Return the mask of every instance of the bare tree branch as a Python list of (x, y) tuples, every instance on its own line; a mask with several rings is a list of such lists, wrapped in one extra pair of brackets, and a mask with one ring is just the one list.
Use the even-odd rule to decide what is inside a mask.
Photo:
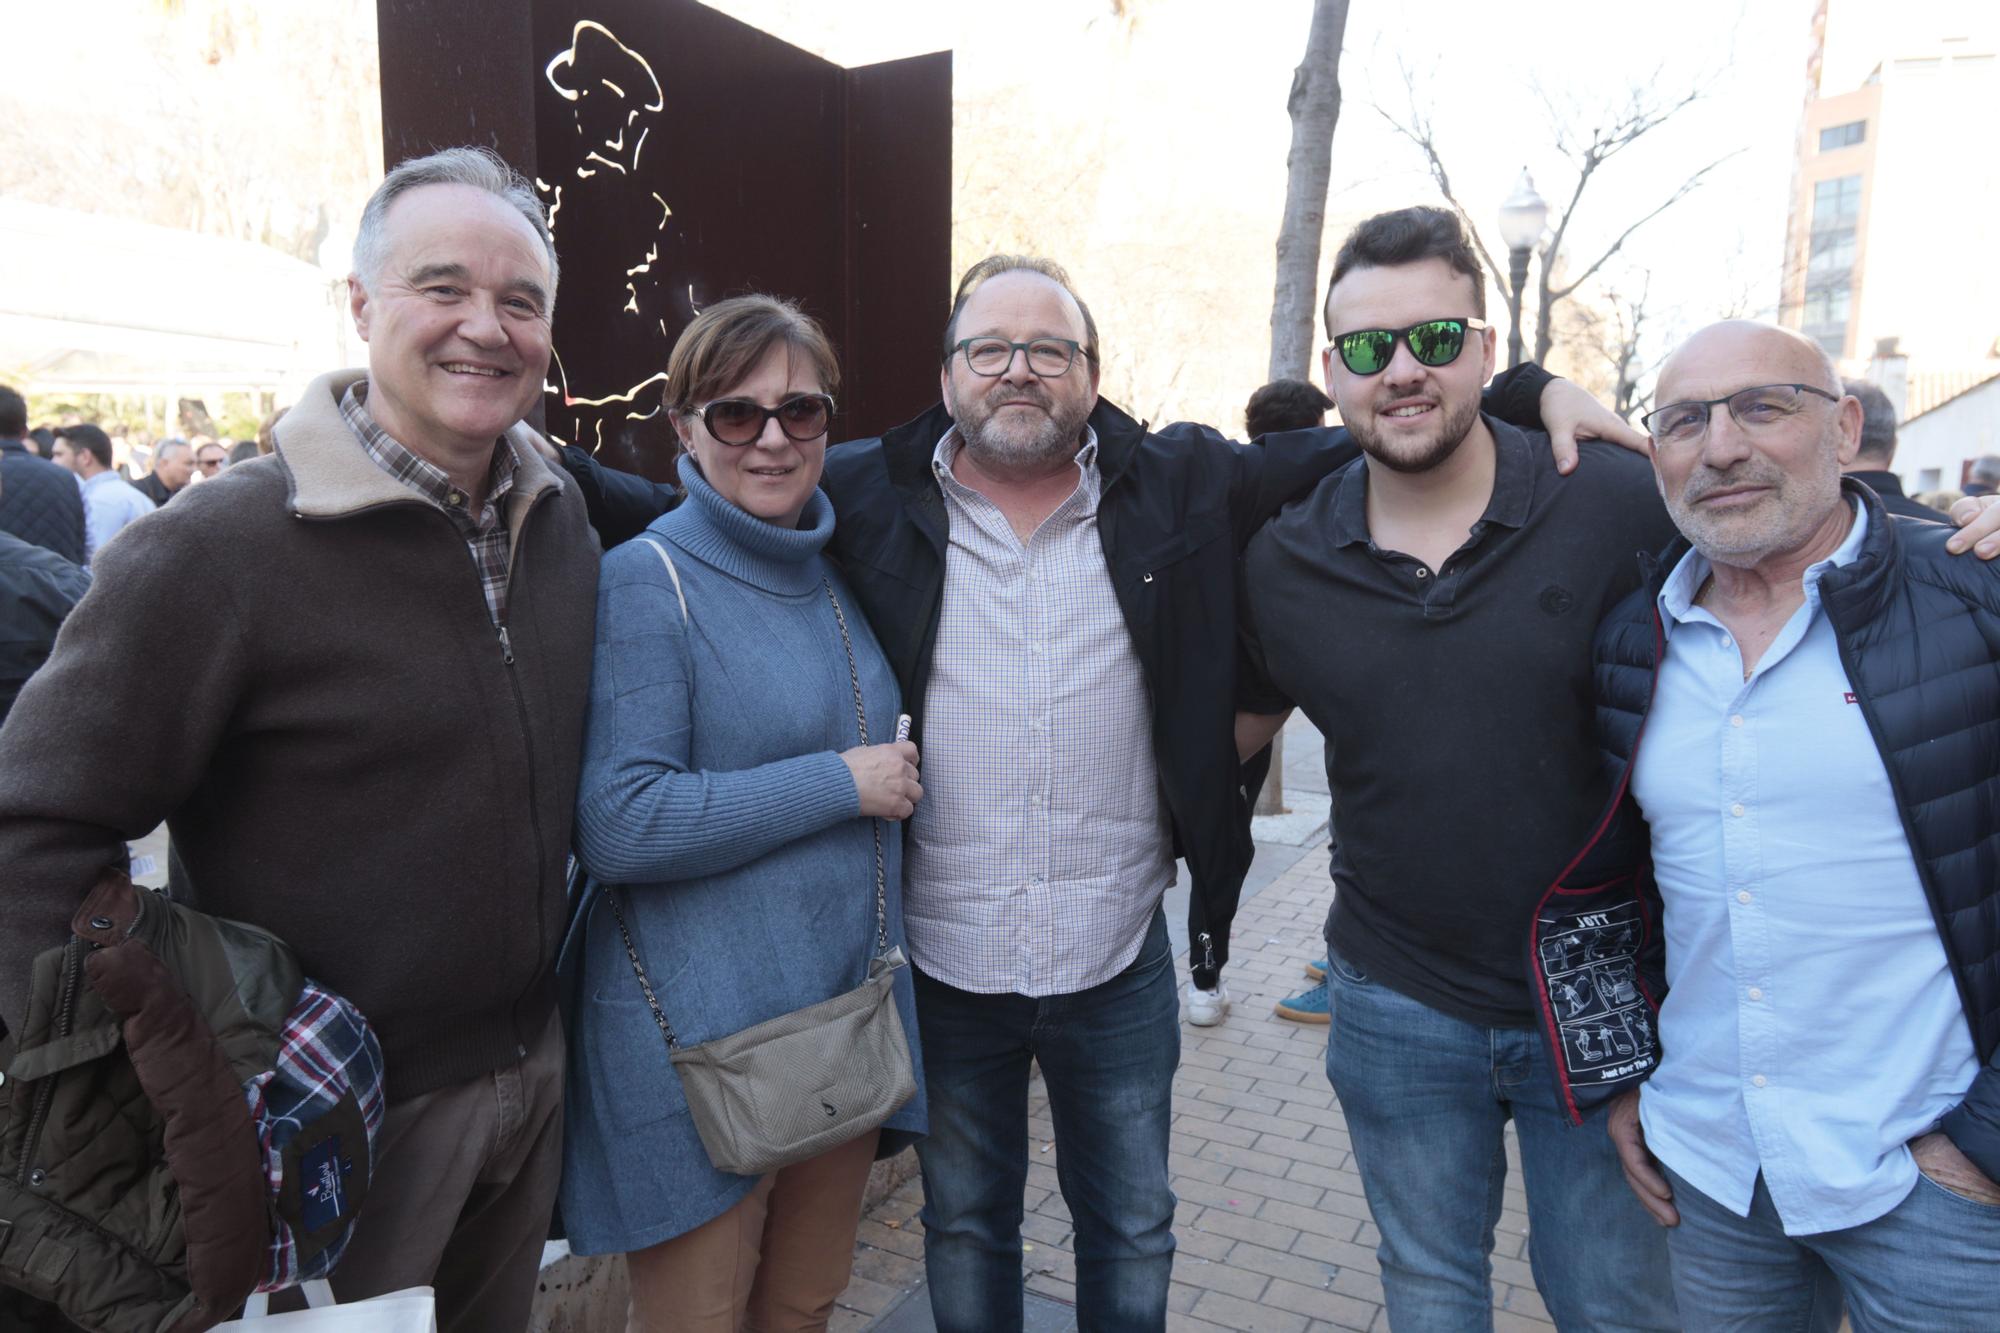
[(1601, 254), (1564, 287), (1556, 284), (1558, 261), (1589, 182), (1603, 166), (1707, 94), (1712, 81), (1698, 78), (1685, 91), (1663, 98), (1653, 93), (1660, 80), (1657, 74), (1634, 87), (1624, 105), (1601, 120), (1585, 141), (1574, 135), (1570, 121), (1546, 90), (1541, 90), (1542, 100), (1551, 117), (1551, 130), (1559, 148), (1576, 169), (1576, 179), (1570, 195), (1540, 253), (1539, 297), (1536, 317), (1535, 360), (1545, 362), (1554, 343), (1554, 310), (1611, 259), (1639, 228), (1693, 191), (1713, 170), (1742, 149), (1709, 163), (1686, 180), (1667, 200), (1625, 228)]
[[(1742, 149), (1727, 153), (1692, 173), (1663, 200), (1625, 226), (1586, 265), (1565, 272), (1567, 251), (1582, 232), (1582, 205), (1603, 195), (1591, 186), (1604, 167), (1713, 91), (1722, 71), (1703, 73), (1677, 86), (1657, 69), (1634, 83), (1621, 99), (1584, 107), (1561, 85), (1529, 84), (1547, 114), (1550, 141), (1572, 172), (1559, 204), (1551, 209), (1547, 237), (1540, 246), (1533, 357), (1546, 363), (1556, 338), (1557, 316), (1620, 255), (1639, 230), (1694, 192)], [(1481, 228), (1455, 191), (1437, 130), (1424, 109), (1427, 103), (1409, 66), (1398, 60), (1408, 109), (1393, 113), (1378, 102), (1370, 104), (1395, 133), (1416, 148), (1435, 187), (1462, 220), (1477, 253), (1510, 303), (1521, 299), (1512, 289), (1511, 273), (1486, 242)], [(1614, 290), (1607, 296), (1619, 314), (1620, 330), (1600, 329), (1599, 346), (1623, 350), (1621, 359), (1606, 352), (1616, 376), (1616, 394), (1627, 408), (1637, 401), (1637, 381), (1646, 372), (1638, 351), (1640, 337), (1653, 337), (1660, 323), (1657, 311), (1647, 309), (1645, 294), (1635, 304)], [(1586, 334), (1596, 316), (1585, 313), (1568, 327)]]
[(1495, 276), (1503, 291), (1511, 294), (1511, 283), (1502, 276), (1507, 270), (1495, 262), (1470, 214), (1453, 191), (1449, 175), (1437, 146), (1436, 136), (1430, 123), (1420, 110), (1414, 73), (1399, 60), (1399, 67), (1409, 101), (1409, 120), (1406, 125), (1377, 103), (1371, 103), (1371, 107), (1395, 132), (1411, 142), (1424, 154), (1428, 171), (1440, 193), (1462, 220), (1487, 271)]
[(1577, 278), (1564, 287), (1552, 290), (1552, 295), (1558, 298), (1567, 297), (1592, 276), (1608, 260), (1620, 250), (1626, 240), (1641, 227), (1691, 193), (1709, 173), (1745, 150), (1739, 148), (1708, 164), (1692, 175), (1663, 202), (1628, 226), (1595, 261), (1590, 264)]

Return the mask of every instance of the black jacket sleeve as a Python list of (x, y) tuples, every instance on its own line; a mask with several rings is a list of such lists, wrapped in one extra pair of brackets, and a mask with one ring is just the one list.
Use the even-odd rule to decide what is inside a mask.
[(1557, 378), (1538, 364), (1528, 361), (1499, 374), (1489, 384), (1482, 396), (1482, 407), (1485, 412), (1511, 425), (1533, 431), (1545, 430), (1540, 411), (1540, 397), (1547, 385)]
[(25, 681), (47, 660), (62, 623), (90, 586), (90, 574), (51, 551), (0, 533), (0, 722), (5, 718)]
[(559, 447), (563, 470), (576, 482), (584, 498), (590, 523), (605, 551), (638, 535), (655, 519), (674, 508), (684, 496), (682, 490), (604, 466), (585, 450), (575, 446)]

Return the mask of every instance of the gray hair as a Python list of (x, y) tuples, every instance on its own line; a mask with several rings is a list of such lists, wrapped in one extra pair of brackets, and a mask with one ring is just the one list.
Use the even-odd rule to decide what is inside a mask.
[(1975, 460), (1970, 469), (1970, 476), (1972, 480), (1988, 484), (2000, 483), (2000, 456), (1987, 455)]
[(1897, 441), (1897, 421), (1893, 405), (1883, 390), (1871, 382), (1848, 378), (1842, 383), (1846, 393), (1859, 401), (1863, 410), (1863, 422), (1858, 451), (1861, 455), (1887, 463), (1893, 459)]
[(421, 186), (447, 184), (463, 185), (488, 192), (519, 212), (543, 242), (548, 266), (551, 304), (557, 282), (558, 262), (555, 245), (541, 205), (530, 183), (487, 147), (458, 147), (403, 161), (389, 172), (364, 207), (353, 250), (353, 269), (365, 288), (372, 288), (386, 259), (385, 221), (391, 205), (401, 194)]
[(179, 438), (170, 438), (159, 443), (154, 449), (152, 461), (155, 467), (161, 462), (183, 450), (192, 452), (192, 446), (187, 440)]

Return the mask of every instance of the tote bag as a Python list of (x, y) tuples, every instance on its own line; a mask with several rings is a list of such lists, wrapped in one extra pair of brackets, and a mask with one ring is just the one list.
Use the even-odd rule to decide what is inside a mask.
[(267, 1313), (268, 1297), (260, 1292), (247, 1301), (243, 1318), (216, 1325), (213, 1333), (416, 1333), (437, 1333), (434, 1291), (429, 1287), (416, 1287), (355, 1302), (337, 1303), (325, 1280), (309, 1280), (300, 1284), (309, 1309), (275, 1315)]

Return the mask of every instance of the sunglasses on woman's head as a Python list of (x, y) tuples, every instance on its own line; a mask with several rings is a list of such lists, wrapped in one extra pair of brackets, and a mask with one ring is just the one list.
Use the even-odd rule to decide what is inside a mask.
[(718, 399), (702, 407), (698, 413), (711, 437), (726, 445), (745, 446), (752, 444), (762, 435), (766, 421), (776, 418), (784, 435), (796, 442), (811, 442), (827, 433), (834, 404), (830, 396), (823, 394), (799, 394), (769, 408), (749, 399), (731, 398)]
[(1483, 320), (1467, 318), (1444, 318), (1429, 320), (1398, 330), (1378, 329), (1358, 330), (1340, 334), (1334, 339), (1333, 348), (1348, 371), (1356, 375), (1371, 376), (1385, 370), (1393, 359), (1397, 342), (1404, 341), (1419, 364), (1435, 368), (1453, 363), (1462, 352), (1468, 330), (1485, 330), (1488, 326)]

